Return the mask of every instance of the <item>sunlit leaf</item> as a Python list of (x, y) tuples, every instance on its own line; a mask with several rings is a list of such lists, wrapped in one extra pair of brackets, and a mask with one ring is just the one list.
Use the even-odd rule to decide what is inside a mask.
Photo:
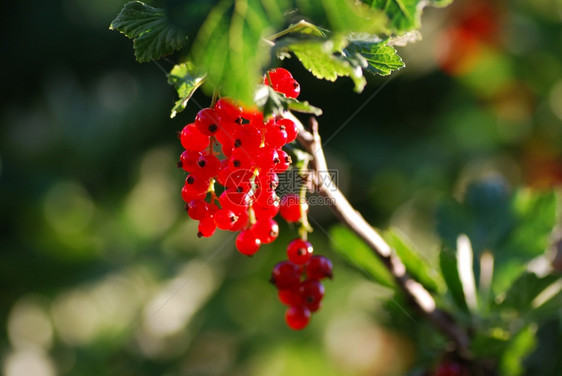
[(168, 83), (174, 86), (178, 93), (179, 99), (175, 104), (172, 110), (171, 115), (172, 119), (179, 112), (183, 111), (192, 95), (203, 82), (204, 78), (204, 75), (200, 74), (195, 71), (195, 68), (191, 62), (186, 62), (181, 64), (175, 65), (168, 75)]
[(405, 66), (401, 58), (393, 47), (387, 45), (388, 40), (373, 42), (365, 40), (351, 40), (345, 50), (349, 53), (356, 53), (361, 55), (367, 61), (368, 65), (366, 69), (373, 74), (388, 75), (392, 72)]

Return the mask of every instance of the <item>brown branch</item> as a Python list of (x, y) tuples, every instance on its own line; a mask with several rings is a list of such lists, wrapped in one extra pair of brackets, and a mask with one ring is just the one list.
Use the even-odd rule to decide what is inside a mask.
[(341, 191), (337, 188), (328, 172), (327, 165), (318, 131), (318, 122), (311, 117), (310, 125), (311, 131), (305, 130), (301, 123), (294, 116), (287, 114), (300, 126), (298, 141), (312, 157), (311, 165), (313, 169), (313, 183), (321, 195), (328, 198), (332, 209), (340, 220), (367, 244), (373, 252), (382, 262), (390, 272), (398, 285), (410, 300), (426, 318), (430, 322), (454, 343), (458, 354), (466, 358), (470, 356), (468, 348), (469, 344), (469, 338), (465, 330), (457, 324), (449, 314), (437, 308), (433, 296), (418, 282), (407, 273), (405, 265), (388, 244), (379, 234), (363, 217), (360, 213), (353, 208)]

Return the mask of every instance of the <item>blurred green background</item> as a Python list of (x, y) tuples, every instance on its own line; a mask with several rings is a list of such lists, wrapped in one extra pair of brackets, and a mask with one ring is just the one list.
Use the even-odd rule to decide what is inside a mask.
[[(330, 256), (335, 264), (335, 280), (327, 282), (324, 306), (304, 332), (293, 332), (286, 327), (275, 289), (267, 283), (272, 266), (284, 257), (284, 248), (297, 229), (284, 225), (279, 239), (249, 260), (235, 252), (233, 234), (218, 233), (210, 239), (197, 239), (196, 223), (186, 216), (179, 192), (185, 175), (174, 166), (182, 148), (175, 135), (209, 99), (198, 93), (186, 111), (174, 119), (168, 117), (175, 95), (159, 65), (135, 63), (131, 41), (107, 28), (125, 2), (73, 0), (42, 2), (6, 2), (1, 17), (3, 87), (0, 108), (0, 344), (2, 373), (7, 376), (100, 375), (405, 375), (422, 351), (405, 334), (379, 325), (389, 315), (383, 304), (393, 296), (356, 272), (333, 255), (327, 231), (337, 222), (326, 207), (314, 206), (310, 215), (315, 231), (311, 236), (316, 252)], [(371, 78), (364, 94), (354, 94), (351, 81), (340, 78), (335, 84), (316, 80), (293, 59), (284, 62), (303, 87), (300, 97), (325, 110), (319, 120), (330, 167), (337, 169), (339, 183), (354, 205), (377, 227), (395, 226), (407, 234), (431, 260), (439, 246), (432, 215), (441, 197), (459, 196), (469, 180), (499, 175), (513, 186), (556, 187), (562, 182), (562, 2), (553, 0), (487, 2), (457, 0), (452, 7), (425, 11), (421, 42), (398, 49), (408, 67), (388, 77)], [(176, 57), (160, 62), (168, 70)]]

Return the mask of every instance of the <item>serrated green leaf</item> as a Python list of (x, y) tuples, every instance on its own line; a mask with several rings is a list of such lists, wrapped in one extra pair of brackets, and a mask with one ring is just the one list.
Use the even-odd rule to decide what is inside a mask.
[(394, 228), (384, 232), (383, 236), (387, 242), (395, 251), (404, 264), (408, 273), (416, 280), (422, 284), (426, 288), (431, 291), (443, 291), (444, 287), (444, 282), (441, 276), (433, 270), (427, 262), (419, 256), (419, 251), (415, 249), (408, 239), (397, 229)]
[(133, 39), (133, 44), (137, 61), (142, 62), (146, 62), (158, 59), (175, 51), (180, 49), (185, 45), (187, 38), (185, 34), (171, 25), (166, 16), (164, 9), (151, 7), (139, 1), (134, 1), (125, 4), (118, 16), (114, 19), (110, 26), (110, 30), (118, 30), (129, 38)]
[(372, 8), (382, 10), (387, 16), (390, 22), (389, 28), (390, 27), (394, 33), (400, 33), (415, 29), (419, 29), (421, 26), (421, 17), (424, 7), (428, 5), (438, 7), (442, 7), (450, 4), (452, 0), (367, 0), (362, 0), (369, 3), (370, 3)]
[(330, 232), (330, 236), (333, 248), (340, 256), (376, 282), (387, 287), (395, 287), (395, 283), (392, 276), (383, 264), (364, 243), (354, 234), (348, 229), (342, 226), (334, 226)]
[(177, 113), (183, 111), (192, 95), (203, 82), (204, 80), (204, 75), (197, 73), (191, 61), (175, 65), (168, 75), (168, 83), (176, 88), (180, 100), (176, 101), (171, 113), (171, 118), (175, 117)]
[(388, 75), (393, 71), (397, 70), (405, 66), (405, 65), (401, 58), (393, 47), (387, 45), (388, 40), (376, 42), (372, 42), (361, 40), (351, 40), (345, 50), (351, 54), (356, 53), (361, 55), (367, 61), (368, 65), (367, 70), (373, 74)]
[(442, 275), (448, 288), (448, 290), (457, 306), (464, 311), (468, 313), (468, 308), (459, 275), (457, 257), (451, 248), (444, 247), (439, 254), (439, 262)]
[(257, 91), (253, 101), (258, 107), (262, 108), (265, 117), (272, 115), (281, 115), (286, 111), (293, 111), (313, 114), (319, 117), (322, 113), (322, 110), (309, 104), (307, 101), (299, 101), (293, 98), (289, 98), (282, 94), (275, 91), (269, 86), (261, 85)]
[(293, 52), (306, 69), (310, 71), (315, 77), (331, 81), (335, 81), (338, 77), (345, 76), (350, 77), (354, 82), (356, 92), (361, 92), (366, 84), (366, 81), (362, 73), (362, 68), (366, 66), (366, 62), (343, 55), (340, 46), (331, 40), (319, 42), (310, 41), (289, 45), (288, 49)]
[(526, 356), (530, 354), (535, 349), (537, 342), (535, 334), (536, 330), (533, 326), (527, 326), (520, 331), (507, 345), (499, 362), (499, 370), (501, 375), (506, 376), (518, 376), (523, 374), (524, 372), (523, 362)]
[(255, 87), (262, 73), (262, 66), (268, 61), (270, 45), (263, 40), (267, 35), (271, 35), (275, 28), (281, 21), (281, 11), (276, 3), (268, 0), (223, 0), (211, 11), (199, 32), (192, 51), (192, 59), (197, 67), (205, 67), (207, 74), (207, 80), (204, 86), (209, 94), (214, 90), (218, 88), (223, 95), (239, 98), (242, 102), (247, 104), (252, 103)]

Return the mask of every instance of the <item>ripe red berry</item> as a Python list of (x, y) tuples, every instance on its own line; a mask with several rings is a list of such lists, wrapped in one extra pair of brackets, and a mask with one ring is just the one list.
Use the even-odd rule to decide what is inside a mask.
[(300, 330), (306, 327), (309, 323), (311, 314), (308, 308), (300, 305), (296, 305), (288, 308), (285, 313), (285, 319), (287, 324), (291, 329), (296, 330)]
[(248, 208), (250, 202), (250, 198), (248, 194), (244, 192), (239, 192), (235, 190), (227, 189), (219, 196), (219, 202), (222, 208), (226, 208), (231, 210), (238, 215), (242, 212), (246, 212)]
[(278, 237), (279, 233), (279, 227), (277, 223), (272, 219), (265, 219), (259, 220), (251, 227), (251, 229), (259, 240), (260, 240), (262, 244), (268, 244), (274, 241)]
[(265, 134), (265, 144), (273, 148), (279, 148), (285, 145), (287, 141), (288, 136), (284, 126), (275, 123), (273, 126), (268, 128)]
[(188, 186), (184, 185), (182, 188), (181, 193), (182, 199), (187, 203), (197, 199), (202, 199), (206, 196), (206, 192), (197, 191), (192, 188)]
[(240, 148), (244, 149), (248, 153), (253, 153), (258, 150), (262, 142), (262, 135), (260, 131), (256, 128), (251, 126), (239, 126), (234, 133), (234, 137), (233, 148)]
[(212, 215), (209, 214), (201, 219), (198, 226), (198, 237), (211, 237), (214, 233), (216, 229), (216, 226)]
[(229, 158), (229, 166), (232, 171), (239, 170), (250, 170), (254, 165), (254, 153), (248, 151), (244, 148), (234, 148), (230, 157)]
[(226, 230), (232, 230), (236, 224), (239, 218), (233, 211), (229, 209), (224, 208), (217, 210), (214, 214), (214, 219), (215, 223), (219, 229)]
[(203, 155), (198, 158), (196, 162), (196, 167), (195, 172), (199, 175), (210, 178), (215, 177), (218, 173), (220, 169), (221, 164), (219, 159), (213, 155), (209, 154), (207, 155)]
[(308, 204), (304, 201), (301, 206), (301, 200), (299, 194), (287, 194), (281, 198), (280, 207), (280, 216), (288, 222), (298, 222), (302, 216), (302, 212), (306, 213), (308, 210)]
[(215, 106), (215, 110), (221, 121), (221, 123), (230, 121), (234, 122), (240, 117), (243, 111), (242, 106), (233, 99), (231, 98), (223, 97), (216, 102)]
[(283, 126), (286, 132), (287, 136), (287, 143), (289, 143), (295, 140), (297, 136), (298, 132), (298, 129), (296, 123), (295, 123), (291, 120), (286, 118), (282, 118), (276, 121), (279, 126)]
[(183, 129), (180, 134), (180, 141), (182, 145), (186, 150), (201, 151), (205, 150), (209, 146), (210, 140), (209, 136), (204, 134), (198, 129), (194, 123), (191, 123), (186, 125)]
[(255, 216), (258, 221), (261, 221), (266, 219), (270, 219), (276, 216), (279, 211), (280, 204), (278, 199), (273, 201), (270, 203), (266, 203), (268, 202), (263, 203), (259, 201), (254, 202), (252, 207), (254, 211)]
[(188, 208), (187, 212), (189, 216), (189, 217), (195, 220), (200, 220), (209, 215), (210, 213), (209, 207), (208, 203), (201, 199), (197, 199), (190, 202), (189, 201)]
[(324, 295), (324, 288), (322, 283), (318, 281), (312, 280), (307, 280), (302, 282), (298, 290), (302, 303), (305, 306), (312, 312), (316, 311), (320, 308), (320, 304), (322, 299)]
[(292, 78), (287, 78), (282, 80), (278, 83), (279, 84), (273, 86), (274, 90), (275, 90), (286, 95), (287, 97), (292, 98), (296, 98), (299, 96), (300, 92), (300, 86), (298, 82)]
[(311, 243), (305, 240), (299, 239), (295, 239), (288, 245), (287, 249), (287, 253), (288, 259), (292, 262), (297, 265), (302, 265), (307, 263), (311, 259), (313, 251), (313, 248)]
[(278, 297), (281, 303), (285, 305), (290, 306), (301, 305), (301, 301), (300, 296), (298, 290), (294, 289), (281, 289), (283, 290), (278, 290)]
[(277, 152), (279, 157), (279, 163), (274, 167), (274, 171), (277, 173), (281, 173), (286, 171), (289, 168), (292, 161), (291, 157), (283, 150), (278, 148)]
[(300, 285), (301, 273), (302, 275), (301, 268), (297, 265), (287, 260), (277, 263), (272, 271), (272, 275), (270, 281), (272, 283), (280, 290), (287, 289), (296, 289)]
[(191, 172), (195, 171), (197, 168), (196, 162), (202, 154), (198, 151), (190, 150), (185, 150), (180, 156), (180, 160), (178, 165), (182, 168), (187, 172)]
[(205, 135), (210, 136), (215, 135), (219, 131), (220, 127), (220, 123), (219, 118), (215, 110), (210, 108), (204, 108), (197, 113), (195, 120), (195, 124), (201, 133)]
[(280, 162), (279, 155), (276, 149), (272, 148), (261, 148), (259, 153), (255, 157), (255, 163), (258, 168), (262, 171), (269, 171), (275, 168)]
[(196, 192), (205, 192), (208, 190), (210, 183), (210, 179), (207, 177), (199, 175), (194, 173), (191, 173), (187, 175), (184, 186)]
[(292, 74), (287, 70), (283, 68), (276, 68), (269, 70), (264, 76), (264, 84), (267, 85), (272, 86), (278, 84), (281, 80), (285, 79), (292, 78)]
[(327, 277), (331, 279), (333, 275), (332, 272), (332, 264), (330, 260), (326, 257), (318, 255), (313, 255), (306, 267), (307, 278), (313, 280), (319, 280), (323, 279)]
[(242, 230), (238, 235), (236, 239), (236, 247), (240, 253), (245, 255), (250, 256), (254, 255), (259, 249), (261, 245), (261, 242), (254, 232), (251, 230)]

